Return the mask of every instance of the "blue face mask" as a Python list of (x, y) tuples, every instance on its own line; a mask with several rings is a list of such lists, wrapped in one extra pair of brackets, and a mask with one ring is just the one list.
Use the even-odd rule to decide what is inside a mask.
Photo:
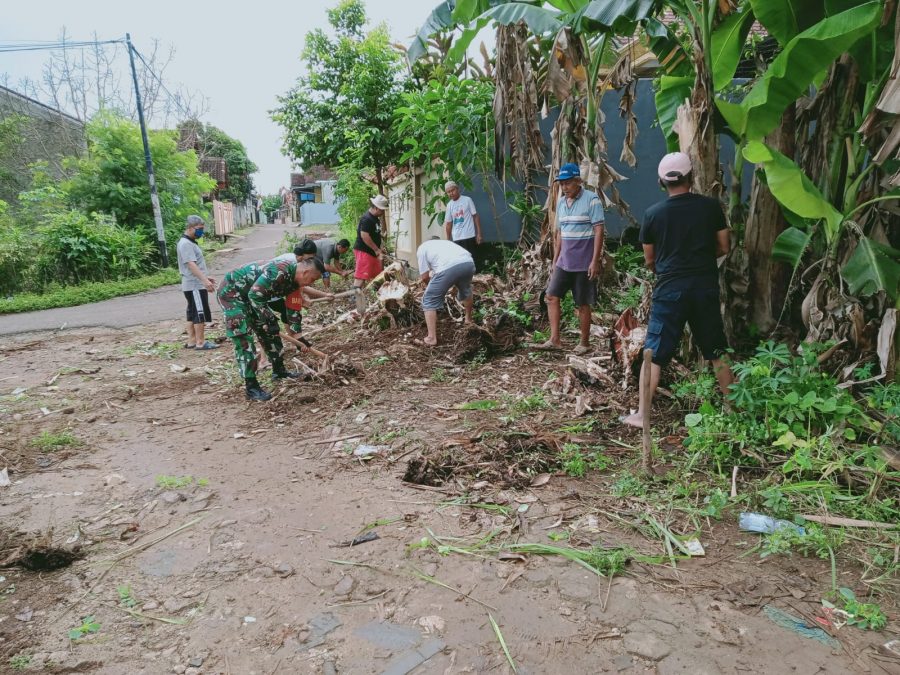
[(194, 232), (194, 236), (195, 238), (199, 238), (203, 237), (204, 233), (204, 228), (196, 228)]

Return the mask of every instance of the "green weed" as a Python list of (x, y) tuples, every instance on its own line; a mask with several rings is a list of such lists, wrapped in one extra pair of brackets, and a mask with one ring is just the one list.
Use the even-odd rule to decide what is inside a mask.
[(498, 400), (490, 399), (483, 400), (478, 400), (466, 402), (460, 405), (458, 409), (465, 410), (479, 410), (483, 411), (496, 409), (501, 405)]
[(64, 447), (77, 446), (82, 445), (82, 442), (69, 431), (65, 430), (58, 432), (50, 432), (45, 430), (38, 436), (31, 440), (31, 444), (39, 448), (44, 452), (54, 452)]
[(157, 486), (164, 489), (178, 489), (186, 487), (190, 485), (194, 482), (194, 478), (191, 476), (179, 476), (157, 475), (155, 481)]
[(94, 616), (90, 615), (83, 618), (83, 619), (80, 625), (68, 631), (68, 636), (70, 640), (77, 641), (90, 634), (94, 634), (100, 631), (102, 625), (96, 621)]
[(119, 603), (126, 608), (133, 608), (137, 605), (137, 601), (134, 596), (130, 585), (117, 586), (117, 591), (119, 599)]
[(639, 496), (646, 494), (647, 489), (644, 483), (637, 477), (633, 475), (623, 475), (614, 482), (611, 489), (614, 496), (620, 497)]
[(445, 382), (449, 379), (446, 372), (443, 368), (438, 367), (433, 370), (430, 378), (432, 382), (439, 383)]
[(585, 450), (575, 443), (567, 443), (563, 445), (560, 457), (563, 471), (567, 474), (574, 477), (584, 477), (589, 470), (598, 471), (602, 471), (609, 467), (609, 460), (597, 449)]
[(851, 589), (841, 586), (839, 593), (844, 605), (843, 610), (849, 614), (847, 623), (862, 629), (881, 630), (887, 626), (887, 618), (878, 604), (859, 602)]
[(369, 361), (367, 365), (370, 367), (374, 367), (383, 365), (387, 363), (391, 360), (389, 356), (384, 355), (380, 356), (374, 358)]
[(14, 670), (24, 670), (28, 668), (32, 660), (32, 655), (25, 653), (20, 653), (13, 656), (9, 659), (9, 665)]

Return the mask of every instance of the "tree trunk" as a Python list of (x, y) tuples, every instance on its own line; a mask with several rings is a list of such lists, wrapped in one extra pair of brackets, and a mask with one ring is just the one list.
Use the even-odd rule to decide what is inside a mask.
[[(774, 242), (785, 228), (785, 221), (780, 207), (765, 183), (754, 176), (745, 233), (745, 247), (747, 252), (749, 269), (749, 282), (750, 322), (763, 334), (768, 333), (774, 326), (786, 296), (788, 278), (783, 265), (775, 263), (771, 258)], [(781, 125), (765, 138), (765, 144), (792, 158), (795, 150), (795, 108), (791, 104), (784, 113)]]
[(696, 77), (690, 100), (681, 105), (677, 111), (677, 117), (674, 129), (679, 138), (680, 150), (690, 157), (694, 176), (694, 192), (721, 199), (723, 190), (719, 160), (719, 142), (714, 128), (713, 113), (714, 108), (712, 78), (708, 68), (702, 45), (702, 40), (695, 36), (693, 47), (693, 58)]
[[(385, 186), (383, 174), (383, 167), (379, 166), (375, 166), (375, 176), (378, 189), (378, 194), (388, 197), (385, 191)], [(383, 238), (386, 240), (388, 236), (388, 224), (386, 216), (386, 213), (382, 213), (380, 219)], [(393, 254), (397, 254), (395, 250)]]

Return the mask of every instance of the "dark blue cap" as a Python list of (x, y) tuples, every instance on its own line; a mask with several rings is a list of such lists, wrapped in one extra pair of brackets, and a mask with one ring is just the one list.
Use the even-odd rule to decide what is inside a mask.
[(576, 177), (580, 177), (580, 170), (578, 165), (574, 163), (566, 163), (561, 167), (556, 179), (557, 180), (565, 180)]

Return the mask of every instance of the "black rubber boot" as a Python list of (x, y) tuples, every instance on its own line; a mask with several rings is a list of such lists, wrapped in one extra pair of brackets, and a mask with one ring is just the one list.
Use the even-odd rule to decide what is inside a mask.
[(255, 380), (246, 380), (246, 396), (249, 400), (258, 401), (267, 401), (271, 399), (272, 395), (261, 388), (260, 384)]
[(277, 361), (273, 361), (272, 366), (273, 367), (272, 380), (274, 381), (282, 379), (296, 379), (300, 378), (300, 373), (296, 371), (290, 371), (285, 368), (283, 361), (280, 359)]

